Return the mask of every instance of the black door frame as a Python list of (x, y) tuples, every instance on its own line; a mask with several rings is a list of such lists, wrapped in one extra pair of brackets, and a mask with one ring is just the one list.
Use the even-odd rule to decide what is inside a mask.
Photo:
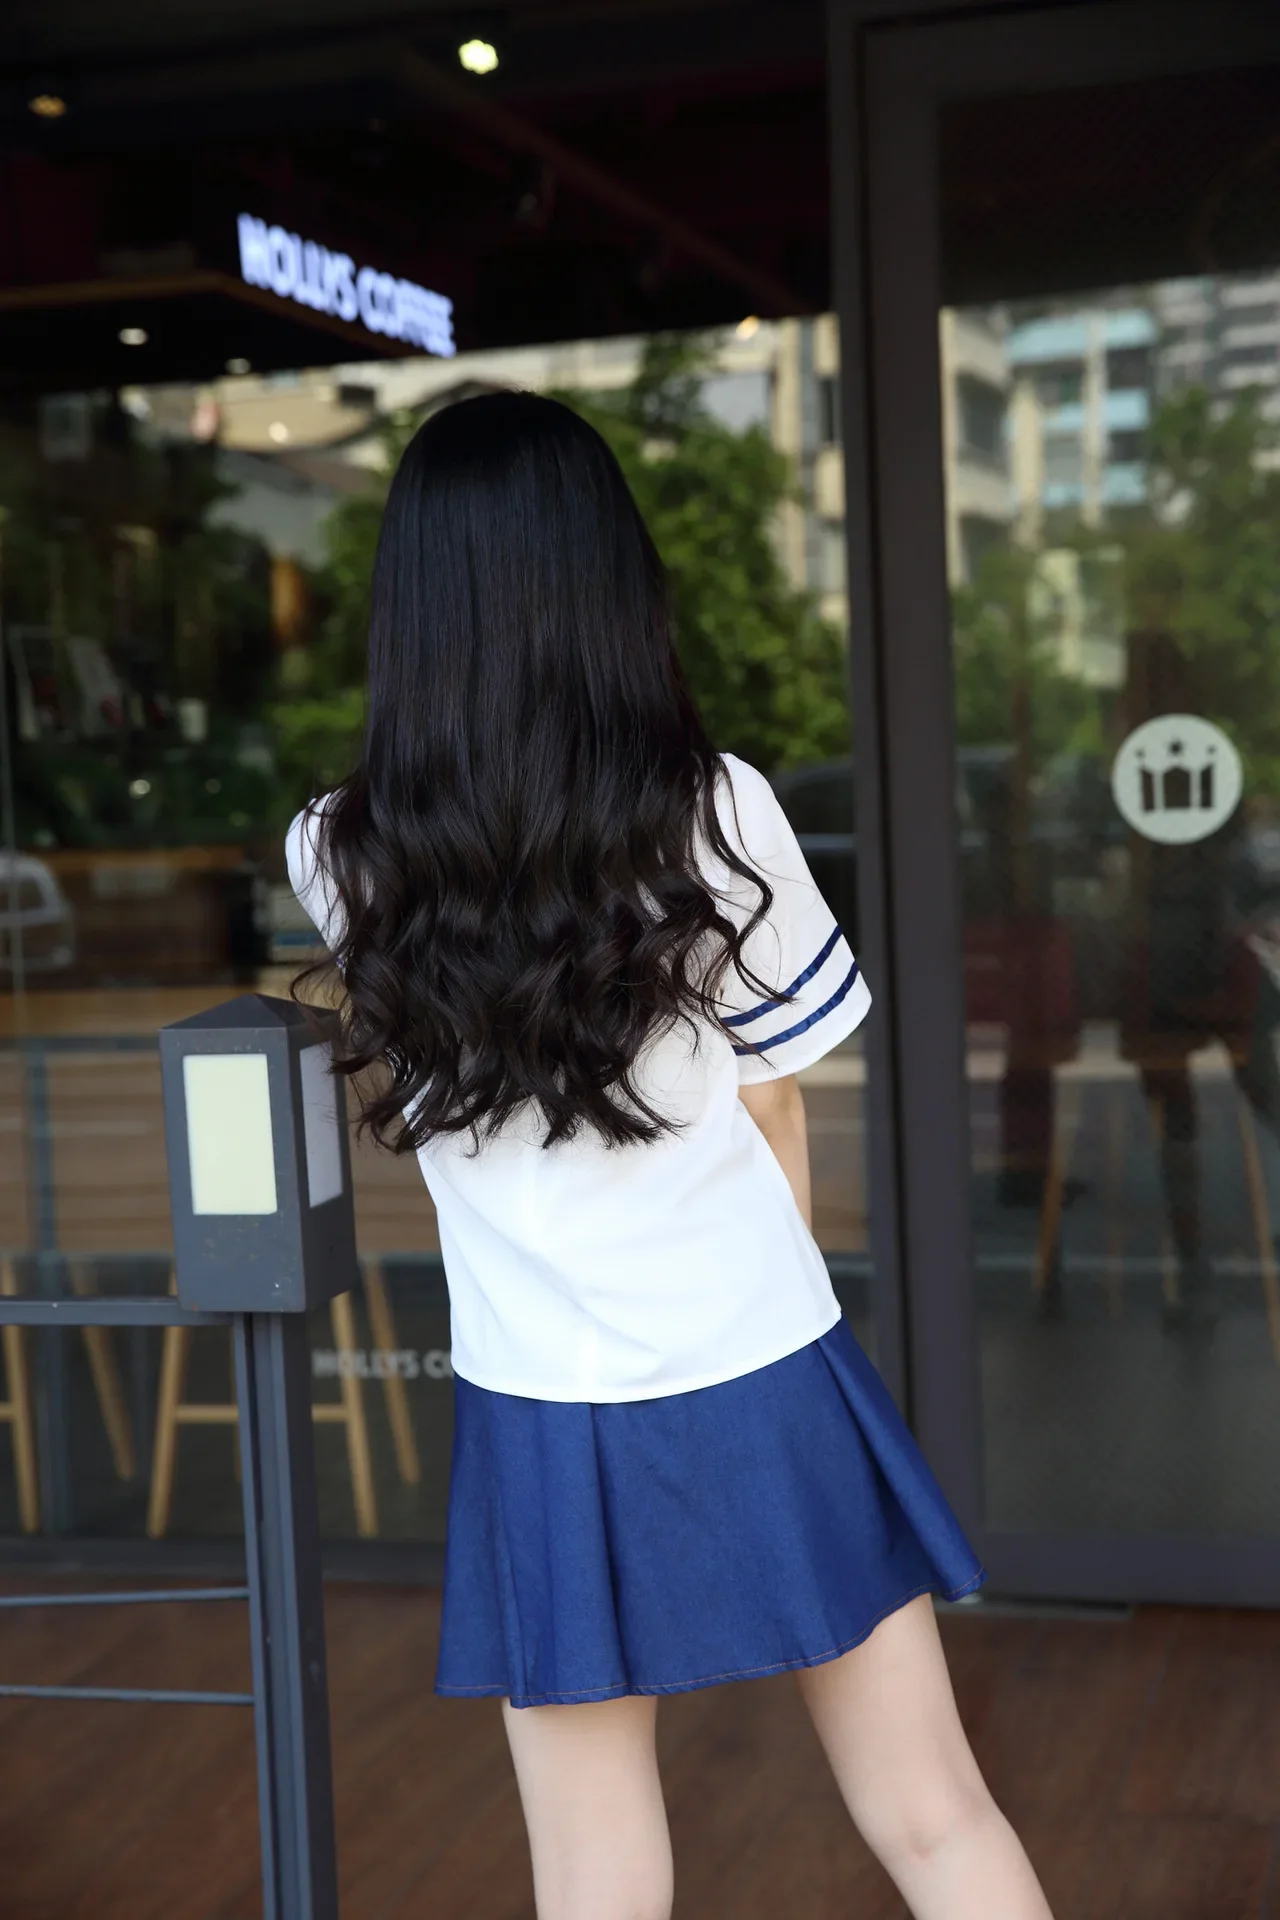
[(878, 1354), (888, 1379), (905, 1400), (924, 1450), (988, 1567), (993, 1591), (1022, 1596), (1280, 1606), (1280, 1539), (994, 1533), (983, 1525), (979, 1387), (969, 1199), (969, 1112), (965, 1068), (953, 706), (947, 579), (938, 318), (941, 302), (937, 159), (938, 108), (947, 100), (1110, 83), (1280, 61), (1280, 7), (1267, 0), (1086, 0), (1040, 7), (932, 6), (928, 12), (888, 0), (828, 0), (834, 267), (842, 359), (862, 947), (881, 1008), (869, 1031), (868, 1148)]

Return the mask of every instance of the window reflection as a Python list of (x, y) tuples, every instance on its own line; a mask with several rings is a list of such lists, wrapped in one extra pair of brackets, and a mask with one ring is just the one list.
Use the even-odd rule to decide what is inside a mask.
[[(284, 877), (282, 835), (298, 806), (348, 771), (361, 733), (366, 587), (389, 469), (426, 408), (504, 382), (570, 392), (612, 435), (673, 568), (690, 673), (717, 739), (771, 773), (832, 906), (856, 938), (852, 785), (846, 694), (843, 499), (834, 326), (829, 317), (680, 342), (608, 341), (450, 360), (420, 359), (258, 376), (242, 361), (209, 386), (127, 386), (114, 393), (53, 394), (0, 414), (0, 1129), (13, 1152), (0, 1155), (0, 1285), (57, 1292), (167, 1289), (171, 1275), (155, 1036), (159, 1026), (245, 988), (284, 994), (316, 940)], [(25, 1435), (0, 1429), (0, 1527), (176, 1536), (233, 1533), (240, 1523), (228, 1348), (218, 1332), (107, 1332), (90, 1341), (20, 1339), (9, 1373), (25, 1384), (42, 1438), (39, 1485), (7, 1469)], [(447, 1305), (432, 1212), (416, 1166), (358, 1145), (355, 1158), (361, 1285), (312, 1328), (324, 1526), (331, 1535), (441, 1540), (451, 1401)], [(817, 1230), (848, 1312), (869, 1339), (861, 1052), (857, 1042), (822, 1064), (809, 1090)]]
[[(1280, 1519), (1274, 1480), (1261, 1463), (1280, 1438), (1280, 1082), (1275, 1041), (1280, 1028), (1280, 870), (1274, 849), (1280, 817), (1280, 278), (1219, 275), (943, 314), (942, 360), (961, 427), (948, 441), (947, 477), (976, 1237), (990, 1524), (1010, 1528), (1268, 1533)], [(1112, 796), (1112, 767), (1125, 738), (1157, 715), (1207, 719), (1242, 756), (1244, 800), (1223, 820), (1171, 731), (1168, 765), (1149, 774), (1151, 810), (1203, 811), (1204, 833), (1179, 845), (1125, 823)], [(980, 361), (987, 395), (999, 395), (1007, 479), (981, 496), (964, 395)]]

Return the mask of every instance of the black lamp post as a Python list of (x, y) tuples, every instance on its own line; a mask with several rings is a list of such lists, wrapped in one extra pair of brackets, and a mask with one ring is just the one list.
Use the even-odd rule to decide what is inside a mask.
[(330, 1073), (328, 1040), (337, 1018), (252, 993), (162, 1030), (160, 1042), (178, 1299), (184, 1309), (233, 1315), (244, 1481), (245, 1530), (256, 1711), (265, 1920), (333, 1920), (337, 1909), (326, 1669), (306, 1311), (350, 1289), (357, 1269), (344, 1084)]
[[(185, 1705), (251, 1705), (255, 1708), (262, 1852), (263, 1920), (338, 1920), (324, 1628), (306, 1310), (350, 1289), (357, 1269), (344, 1088), (329, 1072), (329, 1045), (337, 1017), (249, 994), (162, 1031), (160, 1041), (178, 1296), (0, 1296), (0, 1328), (230, 1326), (234, 1337), (242, 1455), (247, 1579), (243, 1586), (2, 1595), (0, 1610), (91, 1605), (149, 1607), (170, 1602), (248, 1601), (250, 1614), (253, 1692), (64, 1685), (0, 1681), (0, 1698), (103, 1700)], [(42, 1192), (52, 1193), (52, 1175), (46, 1167)]]

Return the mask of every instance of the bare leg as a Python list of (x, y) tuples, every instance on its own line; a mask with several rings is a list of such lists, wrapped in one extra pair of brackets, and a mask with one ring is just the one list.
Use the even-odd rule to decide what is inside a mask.
[(886, 1618), (866, 1642), (837, 1660), (800, 1673), (803, 1694), (850, 1814), (918, 1920), (1051, 1920), (1050, 1910), (1021, 1844), (990, 1796), (968, 1744), (958, 1716), (930, 1599), (926, 1595)]
[(655, 1751), (656, 1700), (633, 1696), (601, 1703), (516, 1709), (504, 1702), (504, 1717), (530, 1840), (538, 1920), (669, 1920), (672, 1901), (671, 1849)]

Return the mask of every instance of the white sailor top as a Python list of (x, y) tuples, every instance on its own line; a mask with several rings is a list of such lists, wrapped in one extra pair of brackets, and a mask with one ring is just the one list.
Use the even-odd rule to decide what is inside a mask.
[[(636, 1067), (646, 1097), (681, 1124), (653, 1143), (611, 1148), (592, 1132), (544, 1149), (538, 1114), (521, 1115), (474, 1151), (468, 1136), (436, 1136), (418, 1156), (435, 1207), (451, 1305), (453, 1366), (460, 1377), (492, 1391), (565, 1402), (629, 1402), (706, 1387), (764, 1367), (821, 1337), (840, 1317), (827, 1269), (775, 1157), (738, 1096), (738, 1088), (807, 1068), (858, 1027), (871, 1000), (849, 948), (809, 872), (793, 832), (766, 778), (733, 755), (725, 755), (717, 808), (727, 836), (774, 890), (771, 910), (749, 940), (745, 957), (753, 975), (794, 998), (759, 997), (730, 969), (722, 990), (723, 1026), (705, 1025), (694, 1038), (682, 1026), (648, 1044)], [(331, 897), (317, 866), (314, 809), (293, 821), (287, 847), (291, 883), (324, 938), (333, 938)], [(758, 904), (758, 892), (708, 857), (705, 875), (741, 926)]]

